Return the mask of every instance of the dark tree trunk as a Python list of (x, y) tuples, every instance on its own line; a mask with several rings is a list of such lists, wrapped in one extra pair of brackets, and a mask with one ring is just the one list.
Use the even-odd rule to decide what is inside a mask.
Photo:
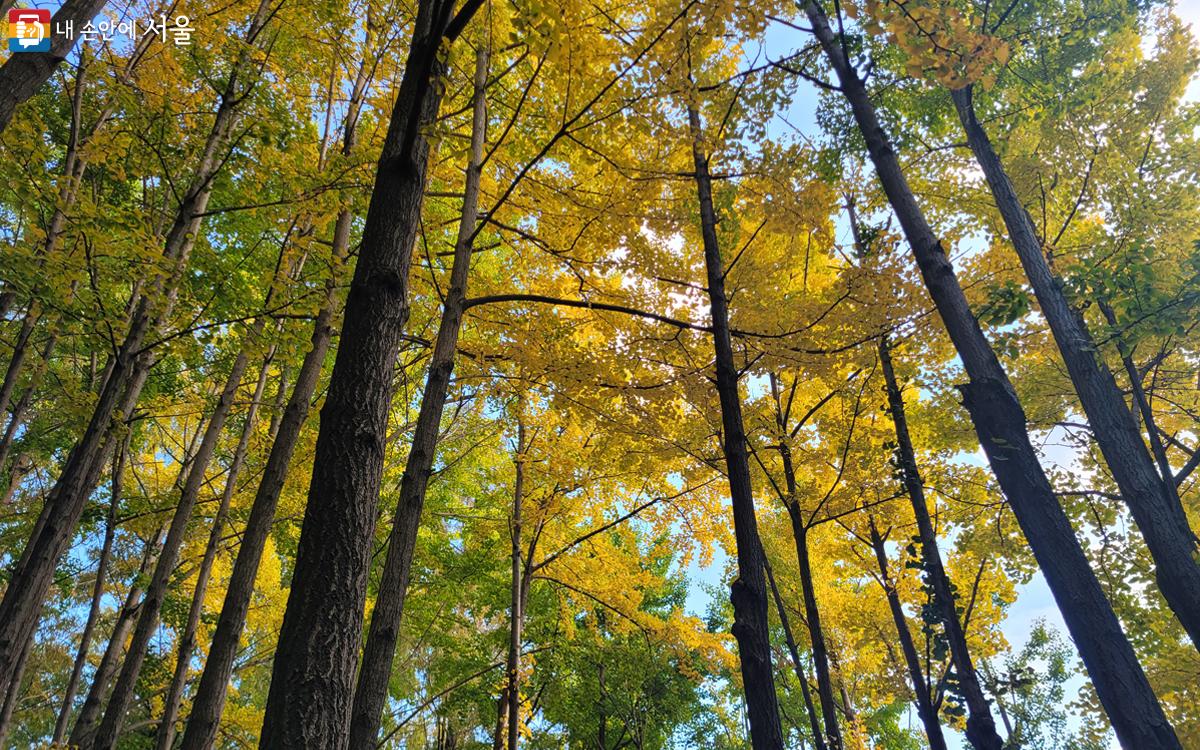
[(787, 495), (783, 499), (791, 524), (796, 551), (806, 622), (817, 681), (820, 705), (825, 727), (825, 739), (832, 750), (841, 750), (844, 744), (837, 712), (829, 655), (816, 596), (807, 535), (809, 527), (799, 503), (795, 470), (787, 437), (788, 429), (781, 404), (777, 377), (772, 374), (770, 382), (775, 409), (776, 426), (779, 432), (778, 451), (780, 455)]
[(952, 91), (952, 96), (970, 146), (984, 174), (1020, 260), (1056, 342), (1100, 450), (1154, 560), (1156, 579), (1159, 589), (1188, 634), (1194, 646), (1200, 649), (1200, 542), (1190, 528), (1173, 481), (1163, 481), (1115, 381), (1080, 313), (1068, 303), (1060, 281), (1052, 272), (1035, 229), (973, 109), (971, 86)]
[[(40, 615), (42, 603), (51, 583), (57, 563), (69, 545), (87, 500), (97, 483), (110, 441), (112, 420), (123, 394), (130, 397), (125, 401), (136, 401), (136, 394), (127, 393), (125, 387), (130, 381), (145, 382), (136, 376), (144, 361), (136, 352), (145, 333), (146, 325), (138, 325), (131, 333), (114, 362), (114, 372), (104, 388), (85, 433), (68, 456), (59, 479), (46, 498), (43, 511), (0, 604), (0, 691), (7, 690), (16, 657), (32, 637)], [(119, 418), (126, 419), (131, 411), (122, 409)]]
[[(196, 171), (181, 201), (164, 242), (163, 256), (172, 270), (151, 283), (152, 290), (139, 299), (124, 339), (108, 366), (108, 374), (85, 431), (67, 457), (58, 480), (47, 497), (44, 519), (30, 540), (0, 604), (0, 691), (6, 690), (16, 656), (33, 634), (57, 563), (69, 546), (88, 498), (95, 489), (106, 454), (115, 413), (122, 422), (132, 413), (152, 361), (144, 346), (169, 317), (212, 190), (213, 179), (224, 164), (219, 154), (235, 123), (237, 105), (244, 99), (238, 77), (240, 68), (250, 59), (248, 51), (239, 58), (223, 92)], [(271, 4), (263, 0), (247, 32), (253, 42), (267, 20)]]
[(769, 563), (765, 566), (768, 580), (784, 632), (786, 643), (800, 687), (804, 704), (809, 717), (810, 726), (812, 731), (815, 750), (827, 750), (822, 725), (812, 698), (806, 674), (801, 661), (799, 652), (785, 607), (774, 578), (772, 569)]
[(947, 745), (921, 664), (919, 654), (914, 643), (900, 599), (890, 575), (884, 537), (880, 535), (872, 517), (870, 521), (871, 540), (880, 574), (880, 582), (885, 591), (911, 682), (919, 716), (925, 729), (931, 750), (947, 750)]
[(108, 565), (115, 533), (116, 515), (122, 494), (124, 466), (129, 446), (129, 436), (118, 451), (113, 462), (109, 512), (106, 521), (105, 534), (98, 561), (95, 581), (88, 616), (81, 636), (79, 645), (57, 718), (51, 741), (52, 747), (61, 744), (66, 735), (68, 723), (83, 670), (86, 664), (95, 627), (101, 608)]
[[(211, 748), (215, 740), (239, 643), (254, 589), (254, 583), (292, 456), (308, 413), (331, 341), (335, 283), (331, 277), (327, 290), (327, 296), (315, 322), (310, 348), (298, 372), (295, 385), (284, 412), (251, 507), (210, 646), (209, 653), (193, 701), (181, 747), (196, 750)], [(349, 231), (349, 213), (342, 213), (335, 229), (335, 254), (340, 246), (344, 251)]]
[(1030, 443), (1023, 410), (1006, 375), (970, 309), (950, 263), (916, 201), (857, 71), (851, 66), (824, 13), (814, 0), (806, 0), (804, 8), (815, 34), (834, 70), (866, 144), (877, 174), (913, 252), (931, 296), (969, 377), (969, 384), (961, 387), (965, 403), (992, 469), (1036, 557), (1118, 737), (1128, 747), (1177, 750), (1181, 747), (1149, 684), (1135, 654), (1085, 556)]
[(488, 63), (488, 50), (481, 45), (477, 53), (474, 79), (473, 116), (469, 162), (467, 166), (463, 202), (449, 284), (405, 470), (401, 482), (399, 499), (389, 537), (381, 581), (368, 632), (354, 698), (351, 728), (350, 747), (370, 747), (378, 735), (381, 714), (386, 698), (425, 494), (433, 464), (464, 311), (475, 227), (486, 124), (485, 91)]
[(700, 116), (693, 106), (688, 109), (705, 260), (715, 353), (716, 384), (722, 413), (723, 440), (730, 490), (739, 575), (730, 588), (734, 614), (733, 635), (737, 641), (753, 750), (783, 750), (783, 741), (774, 682), (769, 633), (764, 554), (758, 533), (738, 384), (739, 376), (735, 366), (730, 334), (728, 305), (724, 284), (724, 268), (718, 243), (707, 156), (704, 152)]
[(144, 590), (136, 581), (140, 580), (152, 567), (160, 549), (161, 538), (165, 527), (147, 542), (134, 584), (130, 588), (119, 611), (105, 651), (95, 672), (86, 697), (70, 733), (68, 743), (69, 747), (80, 747), (88, 743), (98, 721), (109, 686), (115, 673), (126, 641), (133, 626)]
[(57, 343), (57, 332), (50, 335), (44, 345), (41, 354), (41, 359), (31, 376), (22, 395), (14, 405), (4, 432), (0, 439), (0, 474), (2, 474), (10, 451), (34, 396), (48, 367), (49, 362)]
[(5, 693), (20, 676), (15, 667), (32, 638), (39, 619), (43, 599), (50, 586), (57, 562), (68, 546), (89, 495), (98, 483), (102, 465), (111, 449), (114, 434), (109, 428), (115, 411), (119, 423), (128, 422), (151, 366), (148, 356), (131, 353), (128, 361), (131, 374), (124, 389), (108, 384), (83, 439), (68, 456), (64, 472), (47, 497), (27, 545), (14, 569), (0, 609), (0, 687)]
[[(1169, 484), (1173, 496), (1178, 498), (1177, 486), (1174, 471), (1171, 466), (1156, 419), (1143, 383), (1141, 374), (1133, 359), (1133, 353), (1120, 335), (1115, 333), (1114, 339), (1130, 384), (1133, 400), (1145, 426), (1148, 439), (1163, 482)], [(1110, 326), (1117, 327), (1119, 323), (1113, 310), (1106, 300), (1100, 299), (1097, 303)]]
[(497, 703), (497, 717), (496, 722), (492, 736), (492, 750), (503, 750), (504, 746), (504, 733), (506, 722), (508, 704), (507, 693), (507, 685), (502, 689), (500, 697)]
[(152, 638), (158, 626), (160, 612), (173, 574), (177, 565), (193, 512), (206, 476), (209, 465), (248, 363), (248, 348), (257, 337), (256, 330), (237, 357), (208, 422), (202, 439), (187, 476), (164, 543), (140, 609), (134, 633), (104, 715), (90, 746), (95, 750), (108, 750), (115, 746), (127, 710), (133, 698), (139, 676)]
[(239, 439), (226, 474), (225, 486), (212, 522), (210, 532), (199, 568), (185, 627), (178, 639), (176, 666), (165, 698), (156, 738), (156, 750), (171, 750), (176, 733), (175, 727), (188, 671), (202, 614), (205, 597), (222, 536), (225, 522), (255, 424), (259, 404), (264, 393), (272, 355), (268, 354), (261, 368), (250, 402)]
[(49, 52), (25, 52), (10, 55), (0, 68), (0, 133), (4, 130), (12, 119), (16, 107), (31, 97), (50, 77), (61, 62), (68, 56), (75, 44), (76, 37), (51, 33), (57, 24), (72, 23), (77, 30), (98, 14), (105, 4), (105, 0), (67, 0), (52, 17), (47, 32), (50, 36), (51, 46)]
[(1003, 743), (996, 729), (989, 704), (983, 692), (977, 672), (973, 664), (963, 628), (958, 614), (951, 582), (944, 568), (937, 543), (936, 532), (932, 523), (907, 423), (903, 394), (894, 370), (887, 336), (880, 339), (878, 350), (887, 390), (889, 408), (897, 439), (897, 449), (903, 480), (915, 517), (921, 546), (923, 566), (933, 590), (934, 602), (948, 642), (960, 687), (968, 707), (967, 738), (976, 750), (1001, 750)]
[(790, 461), (790, 454), (784, 449), (785, 474), (791, 496), (787, 504), (787, 509), (791, 523), (799, 568), (804, 606), (818, 688), (821, 709), (826, 730), (826, 739), (831, 750), (841, 750), (844, 746), (834, 693), (833, 679), (829, 663), (829, 656), (817, 601), (807, 539), (808, 528), (794, 494), (795, 490), (794, 471)]
[(13, 715), (20, 700), (23, 676), (30, 654), (35, 643), (30, 639), (18, 656), (14, 669), (14, 673), (11, 677), (9, 691), (4, 697), (3, 702), (0, 706), (0, 747), (4, 747), (11, 727)]
[(30, 340), (40, 316), (35, 301), (26, 312), (14, 343), (12, 355), (3, 380), (0, 384), (0, 417), (8, 410), (9, 404), (30, 345)]
[(423, 200), (429, 145), (422, 131), (436, 116), (441, 99), (439, 47), (452, 41), (482, 0), (469, 0), (452, 22), (453, 0), (420, 0), (414, 24), (413, 37), (377, 170), (357, 263), (347, 298), (343, 330), (321, 418), (308, 497), (289, 597), (279, 637), (260, 743), (267, 750), (339, 750), (348, 744), (353, 693), (390, 410), (394, 371), (401, 335), (408, 317), (408, 273)]
[[(332, 339), (339, 273), (348, 255), (352, 217), (347, 209), (338, 214), (333, 231), (330, 274), (326, 280), (324, 300), (315, 321), (308, 351), (297, 374), (295, 385), (280, 416), (273, 419), (270, 431), (273, 436), (272, 446), (248, 516), (202, 674), (198, 684), (181, 744), (182, 750), (209, 750), (215, 743), (235, 659), (254, 589), (254, 583), (294, 451), (311, 406)], [(368, 61), (361, 64), (347, 104), (342, 152), (349, 155), (355, 143), (358, 117), (368, 81)]]
[[(509, 645), (505, 663), (505, 682), (498, 700), (497, 723), (493, 737), (493, 749), (515, 750), (519, 735), (520, 713), (520, 650), (531, 580), (535, 568), (533, 561), (538, 533), (534, 534), (523, 562), (521, 549), (523, 505), (525, 493), (525, 463), (522, 453), (524, 449), (519, 447), (514, 462), (516, 472), (515, 476), (512, 524), (510, 532), (515, 541), (511, 544)], [(518, 446), (526, 445), (523, 422), (518, 418)]]
[(524, 597), (522, 533), (522, 516), (524, 496), (524, 472), (526, 443), (524, 425), (518, 415), (517, 453), (514, 458), (515, 470), (511, 533), (511, 588), (510, 631), (506, 685), (508, 703), (507, 716), (507, 750), (518, 750), (520, 720), (520, 648), (522, 637), (524, 610)]

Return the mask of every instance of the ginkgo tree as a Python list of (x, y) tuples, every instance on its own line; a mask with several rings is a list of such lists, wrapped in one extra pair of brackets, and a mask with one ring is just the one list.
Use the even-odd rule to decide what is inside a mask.
[[(11, 52), (0, 68), (0, 208), (0, 747), (560, 748), (981, 748), (1074, 747), (1189, 748), (1200, 734), (1194, 619), (1199, 448), (1196, 344), (1200, 227), (1196, 106), (1186, 97), (1200, 59), (1186, 26), (1167, 3), (935, 0), (823, 2), (433, 0), (78, 3), (57, 12), (83, 22), (189, 16), (191, 45), (163, 37), (59, 39), (50, 54)], [(1044, 582), (1067, 629), (1020, 630)]]

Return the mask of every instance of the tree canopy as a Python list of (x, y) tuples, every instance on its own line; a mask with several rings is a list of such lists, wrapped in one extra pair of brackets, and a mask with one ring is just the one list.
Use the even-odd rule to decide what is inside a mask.
[(1177, 750), (1200, 747), (1200, 105), (1200, 45), (1181, 8), (1159, 0), (804, 0), (797, 2), (542, 0), (171, 0), (66, 0), (46, 28), (51, 51), (9, 51), (0, 71), (0, 748), (233, 748), (930, 750)]

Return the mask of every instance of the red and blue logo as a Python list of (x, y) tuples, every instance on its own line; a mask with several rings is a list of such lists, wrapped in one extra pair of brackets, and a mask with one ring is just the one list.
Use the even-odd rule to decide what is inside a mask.
[(8, 12), (8, 47), (11, 52), (49, 52), (51, 47), (50, 29), (51, 15), (49, 10), (12, 8)]

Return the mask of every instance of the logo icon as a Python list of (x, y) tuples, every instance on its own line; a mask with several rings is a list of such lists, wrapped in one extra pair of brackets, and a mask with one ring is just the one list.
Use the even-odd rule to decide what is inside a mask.
[(50, 52), (51, 42), (49, 28), (51, 18), (49, 10), (12, 8), (8, 12), (9, 36), (9, 51), (14, 52)]

